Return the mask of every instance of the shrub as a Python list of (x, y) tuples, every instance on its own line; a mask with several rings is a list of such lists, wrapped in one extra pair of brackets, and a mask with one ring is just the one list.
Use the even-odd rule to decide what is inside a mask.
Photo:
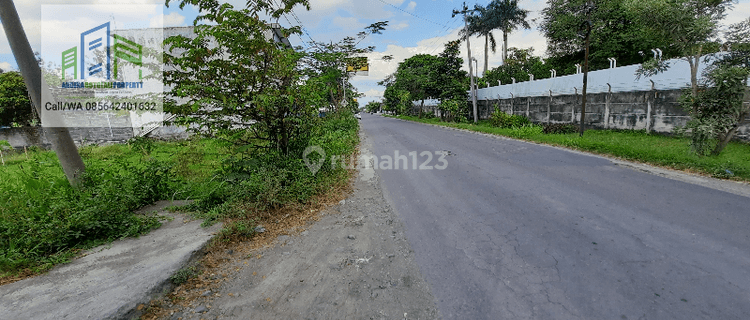
[(112, 162), (88, 162), (81, 189), (74, 189), (68, 184), (52, 153), (38, 153), (30, 160), (23, 163), (13, 174), (1, 175), (4, 179), (0, 184), (0, 203), (5, 203), (0, 209), (0, 272), (11, 272), (25, 268), (38, 268), (42, 270), (49, 267), (51, 261), (61, 262), (57, 255), (67, 256), (75, 248), (84, 248), (120, 238), (140, 235), (159, 225), (157, 217), (132, 213), (140, 207), (165, 198), (172, 192), (177, 184), (170, 177), (171, 164), (153, 159), (135, 164), (122, 159)]
[(517, 128), (522, 127), (526, 125), (530, 125), (531, 123), (525, 116), (517, 115), (509, 115), (504, 112), (500, 110), (496, 110), (490, 117), (490, 122), (493, 126), (503, 128)]
[(508, 134), (512, 137), (519, 138), (526, 138), (535, 135), (541, 134), (543, 130), (541, 126), (532, 124), (527, 124), (520, 127), (513, 128), (513, 130)]
[[(257, 153), (249, 157), (236, 158), (226, 162), (218, 180), (196, 201), (186, 208), (197, 213), (198, 217), (205, 219), (204, 223), (208, 224), (224, 218), (251, 218), (249, 208), (255, 211), (280, 208), (285, 205), (295, 203), (304, 203), (312, 197), (320, 193), (346, 178), (346, 169), (340, 167), (334, 168), (331, 164), (331, 156), (335, 155), (339, 156), (352, 155), (358, 142), (359, 121), (349, 112), (335, 112), (330, 114), (312, 130), (310, 139), (302, 145), (286, 155), (274, 150), (266, 150), (262, 153)], [(307, 168), (302, 160), (302, 154), (306, 145), (322, 147), (325, 152), (326, 158), (319, 170), (314, 174)]]
[(442, 116), (445, 121), (461, 123), (462, 122), (466, 122), (466, 118), (465, 114), (468, 107), (467, 102), (464, 100), (451, 99), (441, 101), (437, 108), (441, 111)]
[(186, 283), (190, 279), (202, 274), (202, 270), (200, 270), (195, 264), (190, 266), (182, 268), (177, 271), (170, 277), (170, 281), (175, 285), (180, 285)]
[(542, 133), (547, 134), (566, 134), (575, 133), (578, 131), (578, 127), (572, 124), (555, 123), (557, 124), (542, 124)]

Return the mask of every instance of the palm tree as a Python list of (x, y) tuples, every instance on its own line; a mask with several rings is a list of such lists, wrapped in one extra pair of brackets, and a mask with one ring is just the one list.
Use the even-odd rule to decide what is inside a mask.
[(459, 34), (461, 37), (477, 35), (485, 37), (484, 60), (484, 70), (483, 74), (487, 72), (488, 68), (488, 47), (494, 54), (496, 51), (496, 42), (492, 33), (492, 30), (497, 29), (491, 25), (489, 19), (490, 15), (487, 13), (488, 8), (476, 4), (472, 14), (466, 17), (468, 25), (466, 29), (461, 30)]
[(530, 29), (530, 24), (526, 21), (529, 11), (518, 7), (518, 0), (492, 0), (485, 8), (476, 4), (475, 9), (476, 14), (468, 17), (469, 27), (468, 33), (471, 35), (477, 34), (485, 36), (485, 50), (484, 73), (488, 68), (488, 49), (492, 49), (493, 54), (496, 50), (496, 42), (492, 34), (492, 30), (499, 29), (503, 31), (503, 63), (507, 60), (508, 34), (519, 27), (526, 29)]
[(519, 26), (529, 30), (531, 28), (530, 24), (526, 21), (529, 11), (518, 7), (518, 0), (493, 0), (489, 6), (499, 18), (500, 22), (499, 24), (500, 28), (503, 32), (503, 62), (507, 59), (508, 41), (508, 34), (517, 29)]

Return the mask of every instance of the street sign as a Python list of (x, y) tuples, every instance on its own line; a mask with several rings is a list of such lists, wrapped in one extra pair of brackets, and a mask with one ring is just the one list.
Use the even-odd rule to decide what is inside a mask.
[(366, 57), (357, 57), (351, 64), (347, 64), (347, 73), (357, 76), (357, 75), (362, 76), (369, 76), (369, 65)]

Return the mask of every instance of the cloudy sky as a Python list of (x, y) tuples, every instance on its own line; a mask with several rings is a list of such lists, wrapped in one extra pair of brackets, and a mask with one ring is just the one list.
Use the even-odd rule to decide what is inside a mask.
[[(383, 34), (370, 36), (360, 43), (364, 46), (375, 46), (375, 52), (370, 55), (370, 76), (353, 78), (352, 83), (366, 96), (359, 101), (363, 104), (381, 98), (384, 88), (375, 84), (395, 71), (399, 62), (413, 55), (422, 53), (439, 54), (446, 42), (457, 39), (458, 30), (464, 26), (460, 16), (451, 18), (451, 11), (460, 7), (463, 2), (456, 0), (310, 0), (311, 10), (307, 11), (300, 7), (294, 10), (294, 14), (283, 17), (278, 22), (285, 26), (301, 24), (306, 33), (300, 36), (292, 36), (290, 40), (293, 44), (306, 47), (310, 39), (320, 42), (338, 41), (347, 36), (353, 36), (372, 23), (387, 20), (389, 25)], [(40, 52), (41, 44), (42, 4), (73, 4), (152, 3), (164, 4), (164, 0), (16, 0), (16, 6), (33, 49)], [(537, 30), (539, 14), (546, 4), (546, 0), (519, 0), (519, 7), (530, 11), (532, 29), (513, 32), (509, 38), (509, 46), (528, 48), (532, 46), (537, 54), (544, 54), (546, 47), (545, 40)], [(163, 8), (163, 25), (168, 26), (190, 26), (198, 11), (189, 7), (180, 10), (176, 1), (168, 8)], [(725, 24), (738, 22), (750, 16), (750, 0), (739, 0), (725, 20)], [(5, 37), (0, 37), (0, 68), (6, 70), (17, 68)], [(471, 42), (472, 53), (476, 53), (481, 68), (483, 61), (483, 40), (473, 38)], [(490, 54), (489, 67), (497, 66), (500, 62), (500, 54)], [(470, 7), (477, 3), (485, 6), (490, 0), (470, 1), (466, 2)], [(244, 6), (245, 0), (227, 0), (236, 6)], [(391, 55), (395, 58), (391, 61), (379, 60), (383, 55)], [(461, 55), (466, 56), (466, 47), (463, 43)], [(501, 38), (500, 33), (496, 33), (497, 40)], [(159, 22), (154, 21), (153, 26), (158, 26)]]

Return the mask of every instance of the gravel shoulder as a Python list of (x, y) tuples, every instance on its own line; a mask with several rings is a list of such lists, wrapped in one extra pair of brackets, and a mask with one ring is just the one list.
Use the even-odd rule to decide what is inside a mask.
[[(280, 235), (271, 246), (228, 260), (223, 269), (230, 271), (215, 289), (199, 288), (202, 292), (199, 297), (186, 306), (175, 309), (176, 303), (163, 318), (170, 319), (413, 319), (440, 319), (434, 298), (415, 261), (412, 249), (405, 237), (404, 226), (399, 217), (384, 198), (377, 171), (359, 168), (350, 197), (322, 211), (318, 220), (296, 235)], [(364, 155), (370, 153), (368, 137), (360, 133), (362, 143), (359, 151)]]

